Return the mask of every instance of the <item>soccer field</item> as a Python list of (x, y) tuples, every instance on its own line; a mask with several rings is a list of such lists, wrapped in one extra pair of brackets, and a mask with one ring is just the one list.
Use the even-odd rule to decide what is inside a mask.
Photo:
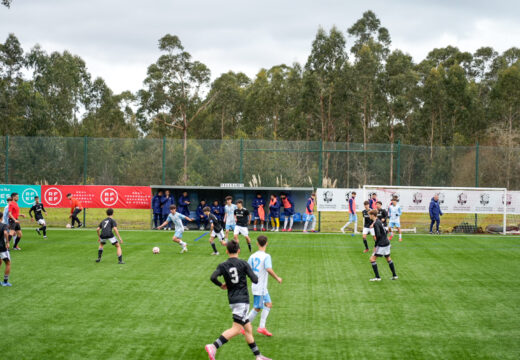
[[(382, 281), (374, 284), (367, 280), (373, 275), (367, 254), (363, 254), (361, 238), (335, 234), (269, 234), (270, 246), (275, 271), (284, 279), (281, 285), (270, 279), (269, 289), (274, 304), (266, 326), (275, 335), (271, 338), (255, 334), (255, 339), (264, 355), (278, 359), (518, 359), (520, 355), (520, 279), (520, 238), (495, 236), (449, 236), (405, 235), (402, 244), (393, 240), (392, 254), (399, 277), (397, 281), (389, 280), (390, 272), (384, 260), (378, 260)], [(20, 252), (12, 251), (11, 288), (0, 288), (3, 305), (1, 359), (208, 359), (203, 346), (212, 342), (232, 324), (226, 293), (211, 283), (209, 278), (219, 262), (226, 260), (226, 255), (211, 256), (207, 236), (195, 242), (202, 233), (197, 231), (185, 232), (190, 252), (180, 255), (180, 247), (171, 241), (172, 231), (122, 231), (125, 265), (118, 265), (115, 250), (107, 244), (101, 264), (93, 262), (97, 255), (96, 233), (92, 230), (49, 230), (49, 239), (41, 240), (32, 229), (25, 228)], [(233, 339), (217, 352), (217, 360), (254, 359), (241, 335)], [(243, 260), (249, 256), (245, 241), (241, 239)], [(152, 255), (152, 246), (160, 246), (161, 254)]]

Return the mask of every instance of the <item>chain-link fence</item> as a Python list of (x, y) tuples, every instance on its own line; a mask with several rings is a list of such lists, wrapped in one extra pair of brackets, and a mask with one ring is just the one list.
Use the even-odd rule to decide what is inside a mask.
[(382, 184), (420, 186), (469, 186), (506, 187), (511, 190), (520, 190), (520, 148), (466, 146), (437, 147), (397, 144), (369, 144), (310, 141), (229, 140), (188, 140), (186, 147), (182, 139), (61, 138), (57, 137), (23, 137), (5, 136), (0, 138), (0, 164), (4, 164), (4, 183), (19, 184), (82, 184), (147, 185), (151, 184), (217, 186), (221, 183), (243, 183), (254, 186), (314, 186), (357, 187), (367, 184)]

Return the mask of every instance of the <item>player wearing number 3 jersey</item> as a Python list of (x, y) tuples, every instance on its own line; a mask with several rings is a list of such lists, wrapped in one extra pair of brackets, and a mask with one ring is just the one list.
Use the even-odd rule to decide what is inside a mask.
[[(248, 319), (247, 312), (249, 308), (249, 296), (247, 284), (247, 277), (249, 277), (254, 284), (258, 283), (258, 278), (250, 267), (248, 263), (238, 258), (240, 250), (239, 244), (233, 240), (228, 242), (226, 246), (229, 258), (226, 262), (219, 264), (216, 270), (211, 276), (211, 281), (222, 289), (228, 291), (228, 297), (233, 316), (233, 324), (231, 328), (223, 332), (219, 338), (212, 344), (205, 345), (205, 349), (208, 354), (210, 360), (215, 360), (216, 351), (232, 338), (240, 334), (243, 326), (245, 330), (245, 339), (257, 360), (270, 360), (262, 356), (255, 342), (252, 332), (252, 327)], [(217, 279), (222, 276), (226, 282), (223, 284)]]

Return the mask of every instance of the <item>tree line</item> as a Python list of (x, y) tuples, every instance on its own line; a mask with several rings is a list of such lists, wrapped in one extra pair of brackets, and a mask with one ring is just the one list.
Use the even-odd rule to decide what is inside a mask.
[(346, 32), (336, 27), (328, 29), (319, 28), (311, 45), (306, 64), (282, 64), (259, 70), (253, 79), (243, 73), (230, 71), (211, 80), (210, 68), (194, 59), (177, 36), (168, 34), (159, 40), (160, 57), (148, 68), (142, 89), (134, 93), (126, 91), (116, 95), (102, 78), (92, 78), (82, 57), (67, 52), (47, 52), (38, 45), (25, 52), (13, 33), (0, 46), (0, 134), (35, 136), (40, 135), (109, 137), (157, 137), (213, 139), (256, 138), (283, 140), (317, 140), (352, 143), (403, 143), (434, 146), (473, 145), (477, 140), (484, 144), (512, 147), (520, 141), (519, 125), (520, 105), (520, 49), (513, 47), (500, 54), (491, 47), (483, 47), (470, 54), (451, 46), (434, 49), (418, 64), (403, 50), (391, 48), (391, 35), (372, 11), (367, 11)]

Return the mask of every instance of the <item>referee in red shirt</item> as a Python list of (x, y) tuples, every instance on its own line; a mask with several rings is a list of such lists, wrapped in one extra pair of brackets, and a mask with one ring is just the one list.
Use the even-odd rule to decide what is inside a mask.
[(17, 237), (16, 237), (14, 245), (13, 250), (22, 250), (17, 246), (21, 240), (22, 236), (22, 232), (19, 220), (18, 219), (20, 216), (25, 218), (25, 215), (21, 214), (19, 207), (17, 203), (19, 199), (19, 193), (12, 193), (11, 196), (12, 200), (9, 204), (9, 227), (11, 231), (15, 233)]

